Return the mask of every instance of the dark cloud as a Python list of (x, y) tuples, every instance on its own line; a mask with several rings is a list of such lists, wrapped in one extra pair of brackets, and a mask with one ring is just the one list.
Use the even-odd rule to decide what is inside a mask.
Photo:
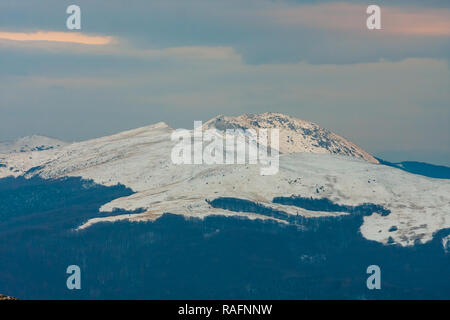
[[(289, 63), (303, 61), (317, 64), (356, 63), (385, 59), (393, 61), (416, 57), (449, 58), (450, 36), (415, 36), (386, 34), (379, 36), (366, 32), (358, 32), (330, 28), (326, 29), (300, 24), (284, 24), (269, 18), (262, 13), (281, 8), (288, 10), (294, 5), (305, 4), (335, 4), (331, 1), (280, 1), (230, 0), (226, 1), (186, 0), (143, 1), (138, 0), (127, 3), (117, 0), (111, 0), (107, 2), (81, 0), (77, 2), (82, 7), (82, 31), (88, 33), (98, 33), (116, 36), (139, 48), (163, 48), (177, 46), (207, 45), (212, 46), (230, 46), (243, 55), (245, 61), (251, 64), (268, 63)], [(65, 8), (73, 1), (47, 0), (38, 2), (32, 1), (7, 1), (0, 3), (0, 29), (15, 30), (65, 30)], [(429, 8), (448, 7), (449, 1), (380, 1), (376, 3), (387, 8), (398, 6), (406, 12), (416, 6)], [(344, 18), (357, 20), (364, 29), (365, 13)], [(348, 4), (367, 5), (368, 1), (347, 1)]]

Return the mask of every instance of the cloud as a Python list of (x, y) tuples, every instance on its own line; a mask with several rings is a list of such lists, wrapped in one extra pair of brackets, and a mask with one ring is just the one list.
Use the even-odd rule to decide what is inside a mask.
[(14, 41), (30, 41), (37, 42), (39, 41), (54, 42), (73, 43), (87, 45), (105, 45), (109, 44), (113, 42), (113, 37), (109, 36), (102, 36), (98, 35), (94, 36), (76, 32), (64, 32), (42, 31), (38, 31), (30, 33), (8, 32), (0, 32), (0, 39)]
[(450, 36), (450, 9), (426, 9), (406, 11), (398, 9), (387, 9), (384, 15), (386, 31), (394, 34), (435, 36)]
[[(367, 6), (347, 3), (326, 3), (317, 5), (301, 5), (293, 7), (288, 7), (262, 12), (262, 15), (272, 19), (278, 23), (283, 25), (298, 26), (304, 26), (321, 29), (348, 32), (367, 32), (365, 21), (367, 17), (366, 10)], [(381, 11), (382, 31), (384, 34), (403, 35), (450, 36), (450, 9), (416, 8), (398, 8), (386, 6), (381, 6)]]
[(213, 47), (203, 46), (185, 46), (183, 47), (177, 47), (169, 48), (162, 50), (154, 50), (153, 52), (158, 55), (166, 55), (187, 58), (205, 59), (222, 60), (241, 59), (234, 51), (232, 47), (217, 46)]
[[(449, 59), (450, 46), (448, 24), (450, 20), (448, 0), (379, 0), (375, 2), (382, 8), (382, 30), (369, 31), (366, 27), (368, 1), (361, 0), (348, 0), (339, 2), (323, 0), (233, 0), (221, 1), (199, 0), (178, 0), (162, 1), (134, 0), (132, 6), (123, 6), (122, 0), (109, 0), (107, 5), (97, 1), (81, 0), (77, 2), (83, 13), (83, 32), (102, 35), (111, 35), (122, 42), (126, 41), (128, 48), (148, 49), (147, 54), (152, 55), (151, 50), (164, 50), (168, 48), (195, 47), (232, 47), (247, 64), (294, 63), (301, 61), (317, 64), (345, 64), (375, 62), (381, 59), (397, 61), (409, 58), (422, 58)], [(41, 6), (31, 6), (25, 1), (0, 2), (0, 30), (10, 32), (37, 30), (65, 31), (66, 3), (59, 0), (42, 0)], [(89, 46), (89, 50), (94, 54), (104, 49), (119, 49), (114, 46)], [(67, 42), (58, 44), (68, 47)]]

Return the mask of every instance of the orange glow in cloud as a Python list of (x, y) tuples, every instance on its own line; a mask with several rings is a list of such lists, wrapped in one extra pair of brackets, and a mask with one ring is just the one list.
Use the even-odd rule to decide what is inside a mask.
[(39, 41), (58, 42), (73, 43), (89, 45), (104, 45), (108, 44), (112, 42), (113, 38), (109, 36), (93, 36), (80, 33), (68, 32), (49, 32), (37, 31), (39, 32), (29, 33), (5, 32), (0, 32), (0, 39), (10, 40), (15, 41)]
[[(304, 26), (315, 28), (331, 30), (339, 30), (347, 32), (355, 31), (357, 32), (366, 31), (366, 20), (368, 16), (366, 13), (367, 6), (357, 5), (346, 3), (327, 3), (329, 4), (309, 5), (301, 5), (283, 9), (266, 12), (266, 14), (274, 19), (281, 24)], [(397, 7), (381, 6), (381, 24), (382, 28), (381, 32), (394, 35), (419, 36), (423, 35), (428, 36), (450, 36), (450, 9), (433, 9), (401, 8)]]
[[(386, 25), (387, 31), (394, 33), (409, 35), (419, 35), (442, 36), (450, 36), (450, 10), (446, 9), (442, 9), (438, 10), (434, 9), (423, 10), (422, 12), (403, 12), (398, 9), (394, 9), (390, 10), (387, 10), (385, 17), (386, 17)], [(383, 14), (383, 8), (382, 10), (382, 16)]]

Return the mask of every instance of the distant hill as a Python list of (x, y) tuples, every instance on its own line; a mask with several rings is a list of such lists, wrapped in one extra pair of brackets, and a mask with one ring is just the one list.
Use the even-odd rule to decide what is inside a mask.
[(60, 140), (43, 136), (35, 135), (20, 138), (10, 141), (0, 142), (0, 154), (21, 153), (26, 152), (37, 151), (41, 151), (55, 149), (69, 144)]
[(376, 158), (381, 164), (397, 168), (411, 173), (433, 178), (450, 179), (450, 167), (434, 165), (432, 164), (421, 162), (412, 161), (408, 161), (393, 163), (383, 160), (379, 158)]

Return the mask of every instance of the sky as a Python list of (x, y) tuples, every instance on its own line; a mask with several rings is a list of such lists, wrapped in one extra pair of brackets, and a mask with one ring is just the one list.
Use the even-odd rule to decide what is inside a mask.
[[(450, 2), (436, 0), (424, 1), (407, 0), (335, 1), (253, 0), (137, 0), (130, 1), (61, 0), (1, 0), (0, 5), (0, 141), (35, 134), (53, 137), (68, 141), (81, 141), (163, 121), (175, 128), (192, 128), (194, 120), (207, 120), (219, 114), (234, 115), (245, 113), (280, 112), (314, 122), (347, 138), (371, 153), (390, 161), (415, 160), (450, 166)], [(381, 30), (368, 30), (366, 26), (366, 7), (372, 4), (381, 6)], [(76, 3), (81, 9), (81, 30), (68, 30), (66, 26), (66, 7)]]

